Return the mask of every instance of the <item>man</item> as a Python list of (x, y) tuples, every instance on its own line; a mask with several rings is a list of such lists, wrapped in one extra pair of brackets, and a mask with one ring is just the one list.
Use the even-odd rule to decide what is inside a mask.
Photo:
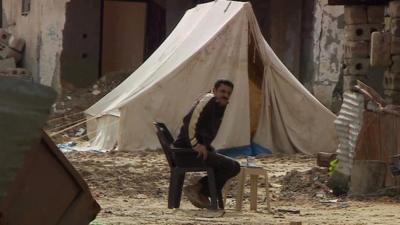
[[(228, 80), (218, 80), (214, 85), (213, 93), (209, 93), (203, 96), (183, 119), (183, 124), (178, 137), (174, 144), (175, 147), (182, 148), (190, 148), (197, 152), (199, 157), (205, 161), (206, 165), (213, 167), (215, 171), (217, 191), (221, 191), (226, 181), (232, 177), (236, 176), (240, 171), (240, 164), (232, 159), (217, 153), (211, 145), (218, 132), (226, 107), (228, 103), (234, 86), (232, 82)], [(184, 192), (192, 204), (200, 208), (208, 208), (210, 204), (209, 198), (210, 196), (207, 176), (200, 178), (198, 183), (185, 187)]]

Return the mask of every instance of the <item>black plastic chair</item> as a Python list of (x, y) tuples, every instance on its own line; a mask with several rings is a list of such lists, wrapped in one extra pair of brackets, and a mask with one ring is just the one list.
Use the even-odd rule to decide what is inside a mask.
[(211, 198), (211, 204), (210, 209), (218, 209), (218, 204), (220, 209), (224, 208), (221, 192), (217, 193), (214, 169), (205, 165), (202, 159), (197, 158), (197, 153), (191, 149), (176, 148), (172, 146), (174, 139), (164, 123), (154, 122), (154, 125), (156, 129), (156, 133), (169, 164), (171, 174), (170, 179), (168, 198), (168, 208), (179, 208), (181, 199), (183, 183), (187, 172), (200, 172), (205, 171), (207, 172), (209, 187)]

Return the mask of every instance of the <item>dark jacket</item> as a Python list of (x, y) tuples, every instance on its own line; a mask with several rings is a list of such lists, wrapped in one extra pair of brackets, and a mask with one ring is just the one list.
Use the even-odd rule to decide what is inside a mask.
[(226, 107), (218, 104), (213, 94), (208, 93), (200, 99), (183, 119), (183, 124), (181, 128), (180, 133), (174, 143), (174, 147), (185, 148), (194, 148), (197, 144), (201, 144), (206, 146), (209, 150), (212, 149), (211, 144), (215, 138), (218, 132)]

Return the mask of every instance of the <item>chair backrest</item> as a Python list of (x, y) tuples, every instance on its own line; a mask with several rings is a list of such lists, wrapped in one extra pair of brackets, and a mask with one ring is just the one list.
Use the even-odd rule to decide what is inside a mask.
[(156, 133), (163, 150), (164, 153), (166, 157), (170, 167), (174, 167), (175, 165), (174, 161), (173, 160), (171, 149), (170, 147), (174, 141), (174, 139), (168, 129), (164, 123), (156, 122), (153, 123), (156, 129)]

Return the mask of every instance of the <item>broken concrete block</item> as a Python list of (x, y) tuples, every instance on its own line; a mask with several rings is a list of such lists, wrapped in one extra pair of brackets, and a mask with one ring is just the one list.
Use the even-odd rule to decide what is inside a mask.
[(384, 27), (384, 24), (364, 24), (360, 25), (346, 25), (345, 28), (345, 36), (346, 40), (351, 41), (363, 41), (370, 40), (371, 36), (371, 33), (377, 31), (382, 31)]
[(344, 57), (347, 58), (368, 58), (370, 54), (370, 43), (367, 41), (348, 41), (344, 43)]
[(21, 53), (23, 52), (25, 45), (25, 41), (19, 38), (17, 38), (13, 36), (11, 36), (10, 40), (9, 38), (8, 46), (14, 50), (15, 50)]
[(386, 70), (384, 77), (384, 89), (389, 90), (399, 90), (400, 92), (400, 74), (394, 74), (387, 71)]
[(398, 37), (392, 36), (391, 41), (391, 54), (400, 54), (400, 37)]
[(345, 75), (364, 75), (368, 74), (370, 61), (368, 58), (346, 58), (348, 59), (344, 59), (343, 70)]
[(390, 67), (390, 72), (396, 74), (396, 73), (400, 73), (400, 55), (393, 55), (392, 58), (392, 63)]
[(13, 57), (17, 63), (22, 59), (22, 54), (16, 51), (5, 45), (0, 43), (0, 58), (4, 59)]
[(354, 24), (366, 24), (367, 22), (367, 7), (363, 6), (346, 6), (345, 4), (344, 9), (344, 16), (345, 24), (351, 25)]
[(368, 23), (373, 24), (385, 23), (384, 22), (384, 16), (385, 8), (386, 7), (377, 5), (378, 6), (368, 6), (367, 11), (367, 17)]
[(389, 15), (392, 17), (396, 18), (400, 18), (400, 1), (390, 1), (389, 3), (388, 12), (389, 10)]
[(10, 58), (6, 59), (0, 60), (0, 71), (2, 71), (8, 69), (16, 68), (16, 63), (14, 58)]
[(399, 37), (400, 37), (400, 19), (391, 19), (390, 31), (394, 36)]
[(7, 44), (9, 41), (12, 35), (8, 32), (3, 29), (0, 29), (0, 42), (5, 43), (3, 44)]
[(391, 52), (390, 48), (391, 44), (391, 34), (387, 32), (373, 32), (371, 36), (371, 45), (370, 64), (373, 66), (389, 66), (391, 63)]

